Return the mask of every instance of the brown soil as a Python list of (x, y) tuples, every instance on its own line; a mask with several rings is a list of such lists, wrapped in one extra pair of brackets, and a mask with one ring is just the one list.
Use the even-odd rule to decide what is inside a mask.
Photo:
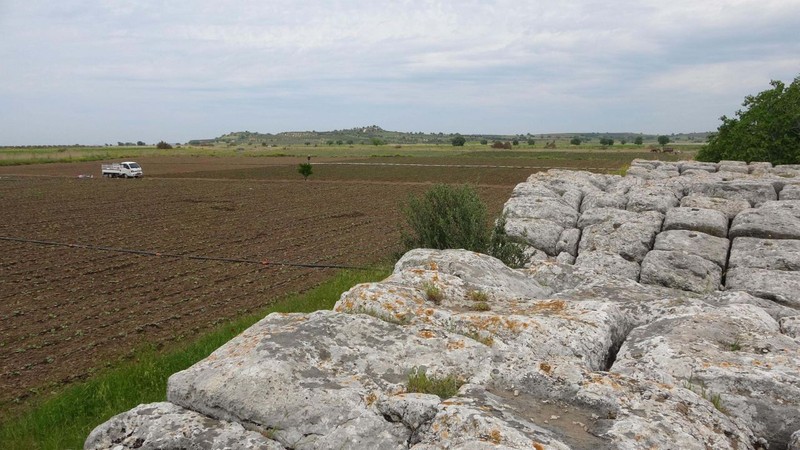
[[(138, 180), (75, 177), (99, 168), (99, 162), (9, 167), (0, 168), (1, 236), (174, 253), (273, 261), (367, 265), (383, 259), (397, 249), (400, 221), (399, 202), (412, 193), (422, 192), (429, 181), (421, 178), (360, 181), (356, 175), (303, 182), (295, 172), (285, 179), (255, 176), (285, 164), (293, 171), (298, 158), (258, 158), (256, 167), (237, 166), (243, 158), (163, 158), (139, 159), (148, 177)], [(307, 290), (333, 274), (333, 269), (304, 269), (267, 265), (189, 260), (0, 241), (0, 404), (28, 396), (49, 386), (86, 377), (92, 370), (125, 357), (144, 344), (161, 345), (202, 333), (222, 322), (264, 307), (287, 293)], [(493, 214), (497, 214), (516, 183), (525, 179), (508, 176), (491, 180), (478, 190)], [(188, 179), (159, 178), (181, 174)], [(203, 179), (213, 172), (215, 179)]]

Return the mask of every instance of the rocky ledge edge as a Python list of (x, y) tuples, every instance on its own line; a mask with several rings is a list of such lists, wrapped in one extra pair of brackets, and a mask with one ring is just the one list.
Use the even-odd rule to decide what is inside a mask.
[[(599, 232), (592, 233), (595, 250), (638, 265), (639, 274), (614, 269), (611, 263), (584, 264), (531, 246), (532, 262), (525, 269), (511, 269), (492, 257), (463, 250), (411, 250), (398, 261), (392, 275), (381, 282), (358, 285), (342, 295), (332, 312), (269, 315), (199, 363), (169, 378), (166, 402), (141, 405), (98, 426), (86, 440), (85, 449), (225, 448), (310, 449), (346, 448), (377, 449), (481, 449), (485, 448), (542, 449), (800, 449), (800, 312), (789, 287), (778, 294), (712, 280), (715, 290), (676, 288), (675, 283), (642, 283), (644, 264), (608, 243), (609, 250), (597, 250)], [(611, 210), (665, 216), (646, 243), (641, 262), (651, 254), (671, 209), (679, 208), (685, 196), (723, 208), (757, 190), (771, 198), (765, 180), (778, 197), (793, 190), (798, 168), (751, 165), (732, 173), (716, 165), (710, 170), (636, 162), (627, 177), (558, 171), (536, 174), (516, 188), (505, 212), (527, 203), (533, 206), (515, 217), (541, 220), (536, 198), (553, 198), (577, 207), (575, 221)], [(790, 253), (771, 250), (791, 247), (794, 236), (731, 236), (731, 222), (744, 213), (756, 218), (746, 223), (770, 224), (754, 213), (768, 203), (792, 200), (753, 198), (729, 219), (727, 230), (723, 240), (756, 239), (777, 241), (751, 254), (747, 264), (771, 267), (763, 271), (797, 275)], [(410, 373), (424, 373), (431, 378), (451, 377), (461, 381), (456, 394), (448, 398), (406, 391)], [(678, 202), (662, 211), (643, 208), (641, 198), (660, 208), (659, 195), (636, 195), (643, 186), (656, 191), (666, 185)], [(780, 211), (781, 220), (771, 222), (791, 231), (792, 214), (785, 207), (761, 212)], [(612, 202), (613, 196), (594, 193), (590, 185), (609, 195), (616, 187), (616, 206), (583, 207), (593, 202)], [(688, 256), (693, 247), (679, 241), (664, 251)], [(609, 231), (638, 221), (613, 218)], [(725, 275), (729, 274), (733, 256), (725, 254)], [(587, 229), (579, 227), (578, 249)]]

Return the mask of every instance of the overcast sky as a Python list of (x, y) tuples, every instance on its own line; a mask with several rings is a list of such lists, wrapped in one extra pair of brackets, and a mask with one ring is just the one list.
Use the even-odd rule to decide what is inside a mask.
[(389, 130), (476, 133), (526, 133), (596, 131), (663, 133), (715, 130), (722, 114), (733, 115), (745, 96), (767, 89), (772, 78), (790, 82), (800, 71), (800, 0), (742, 0), (498, 1), (227, 0), (156, 1), (0, 0), (0, 145), (35, 144), (97, 144), (139, 140), (180, 142), (245, 130), (263, 132), (342, 129), (375, 124)]

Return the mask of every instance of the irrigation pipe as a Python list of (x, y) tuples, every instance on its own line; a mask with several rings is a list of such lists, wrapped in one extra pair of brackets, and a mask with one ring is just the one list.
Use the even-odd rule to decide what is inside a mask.
[(145, 256), (160, 257), (206, 261), (211, 261), (235, 263), (257, 264), (264, 266), (280, 266), (304, 268), (366, 270), (372, 270), (372, 268), (360, 266), (329, 264), (301, 263), (295, 263), (279, 261), (259, 260), (192, 255), (158, 252), (141, 250), (117, 248), (84, 244), (77, 244), (40, 240), (29, 239), (5, 236), (0, 236), (0, 240), (5, 241), (64, 247), (86, 249), (90, 250), (111, 252), (133, 254)]

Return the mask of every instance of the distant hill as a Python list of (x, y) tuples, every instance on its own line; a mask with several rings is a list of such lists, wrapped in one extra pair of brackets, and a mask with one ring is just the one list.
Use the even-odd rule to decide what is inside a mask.
[[(324, 131), (291, 131), (274, 134), (245, 131), (231, 132), (215, 138), (189, 140), (188, 145), (210, 146), (279, 145), (343, 145), (380, 143), (391, 144), (449, 144), (456, 133), (442, 133), (402, 132), (385, 130), (375, 125), (342, 130)], [(601, 133), (597, 132), (577, 132), (575, 133), (554, 133), (507, 135), (495, 134), (463, 134), (467, 141), (510, 141), (516, 139), (523, 142), (532, 139), (539, 143), (555, 140), (569, 140), (577, 136), (587, 143), (596, 142), (601, 138), (612, 138), (619, 144), (623, 139), (630, 143), (640, 135), (645, 142), (656, 142), (658, 135), (627, 132)], [(670, 134), (671, 142), (682, 143), (705, 143), (710, 132)]]

